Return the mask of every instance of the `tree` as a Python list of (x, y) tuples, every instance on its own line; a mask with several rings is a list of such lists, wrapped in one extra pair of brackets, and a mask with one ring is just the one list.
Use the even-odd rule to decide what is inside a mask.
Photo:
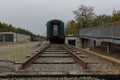
[(96, 19), (95, 17), (93, 22), (93, 24), (92, 22), (93, 27), (98, 26), (103, 24), (107, 24), (112, 22), (112, 17), (109, 15), (104, 14), (102, 15), (96, 16)]
[(116, 11), (117, 10), (113, 10), (112, 19), (113, 17), (113, 22), (117, 22), (120, 21), (120, 10)]
[(0, 21), (0, 32), (2, 32), (3, 26), (2, 28), (2, 23)]
[(75, 14), (75, 18), (78, 23), (79, 24), (83, 26), (81, 27), (89, 27), (91, 23), (91, 20), (92, 22), (95, 16), (94, 9), (95, 8), (88, 6), (80, 5), (80, 7), (78, 8), (79, 9), (73, 12)]
[[(0, 32), (13, 32), (22, 34), (29, 35), (33, 37), (37, 37), (38, 35), (33, 34), (32, 32), (21, 28), (16, 28), (12, 25), (11, 24), (1, 23), (0, 21)], [(0, 37), (2, 40), (1, 36), (0, 34)]]
[(67, 34), (78, 34), (79, 27), (77, 23), (73, 20), (72, 20), (68, 22), (65, 28), (66, 35)]

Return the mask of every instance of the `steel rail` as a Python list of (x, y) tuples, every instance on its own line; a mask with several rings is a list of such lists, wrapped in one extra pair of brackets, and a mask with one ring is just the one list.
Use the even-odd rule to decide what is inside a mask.
[(87, 69), (88, 68), (87, 64), (88, 65), (87, 61), (84, 60), (77, 55), (75, 55), (77, 54), (73, 52), (68, 48), (64, 46), (66, 45), (63, 45), (64, 50), (69, 53), (74, 60), (81, 66), (82, 66), (83, 69)]
[(21, 65), (21, 69), (25, 69), (33, 62), (43, 53), (45, 49), (46, 49), (51, 45), (46, 45), (48, 46), (43, 47), (41, 50), (37, 51), (32, 55), (24, 60)]

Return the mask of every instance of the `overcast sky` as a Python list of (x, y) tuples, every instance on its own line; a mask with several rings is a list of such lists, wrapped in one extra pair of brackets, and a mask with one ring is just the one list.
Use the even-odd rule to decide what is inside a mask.
[(93, 6), (95, 9), (94, 13), (95, 12), (97, 14), (112, 14), (113, 9), (120, 10), (120, 0), (0, 0), (0, 22), (4, 22), (10, 24), (11, 24), (16, 27), (20, 27), (31, 31), (32, 32), (36, 34), (45, 35), (46, 35), (46, 25), (44, 24), (48, 23), (46, 22), (52, 19), (59, 19), (64, 21), (65, 23), (70, 20), (74, 19), (74, 16), (73, 11), (78, 9), (78, 8), (81, 4), (84, 5), (89, 6)]

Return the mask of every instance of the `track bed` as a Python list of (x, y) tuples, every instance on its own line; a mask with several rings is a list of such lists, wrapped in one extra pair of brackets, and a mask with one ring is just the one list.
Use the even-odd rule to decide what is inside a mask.
[(19, 68), (17, 71), (7, 72), (5, 73), (8, 75), (3, 74), (2, 77), (9, 77), (6, 79), (12, 80), (16, 79), (17, 76), (18, 80), (25, 80), (29, 79), (30, 80), (34, 79), (45, 80), (55, 80), (59, 79), (66, 80), (102, 80), (111, 80), (116, 79), (114, 80), (119, 80), (119, 76), (120, 70), (119, 70), (120, 68), (112, 63), (111, 62), (107, 62), (101, 59), (96, 56), (91, 55), (82, 53), (82, 52), (72, 47), (65, 45), (52, 44), (52, 45), (45, 47), (42, 49), (38, 50), (34, 53), (28, 56), (27, 57), (25, 61), (23, 62), (18, 63), (20, 67)]

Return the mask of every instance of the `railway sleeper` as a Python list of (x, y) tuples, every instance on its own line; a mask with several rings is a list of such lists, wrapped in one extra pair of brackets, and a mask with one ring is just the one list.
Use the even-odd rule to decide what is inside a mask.
[(66, 54), (66, 52), (56, 52), (52, 51), (54, 52), (43, 52), (46, 54)]
[(75, 64), (77, 62), (34, 62), (31, 64)]
[(70, 56), (40, 56), (38, 57), (45, 58), (70, 58)]
[(14, 71), (14, 69), (15, 68), (11, 67), (0, 65), (0, 71)]
[[(92, 74), (91, 75), (87, 74), (83, 74), (85, 75), (81, 74), (80, 75), (78, 74), (74, 75), (76, 74), (70, 74), (66, 72), (61, 72), (63, 71), (59, 72), (58, 73), (60, 74), (52, 75), (48, 75), (50, 74), (46, 75), (44, 71), (43, 73), (41, 72), (42, 75), (36, 74), (37, 75), (29, 74), (30, 75), (26, 74), (28, 75), (22, 74), (14, 74), (0, 75), (0, 79), (14, 80), (18, 79), (23, 80), (38, 80), (36, 79), (41, 80), (59, 80), (57, 79), (62, 80), (120, 80), (120, 79), (119, 75), (103, 75), (105, 74), (98, 75), (100, 74), (96, 75)], [(23, 73), (25, 73), (24, 71)], [(46, 73), (48, 73), (47, 71)], [(51, 71), (50, 73), (52, 73)], [(54, 71), (53, 73), (55, 73)], [(64, 73), (66, 74), (63, 74)]]

